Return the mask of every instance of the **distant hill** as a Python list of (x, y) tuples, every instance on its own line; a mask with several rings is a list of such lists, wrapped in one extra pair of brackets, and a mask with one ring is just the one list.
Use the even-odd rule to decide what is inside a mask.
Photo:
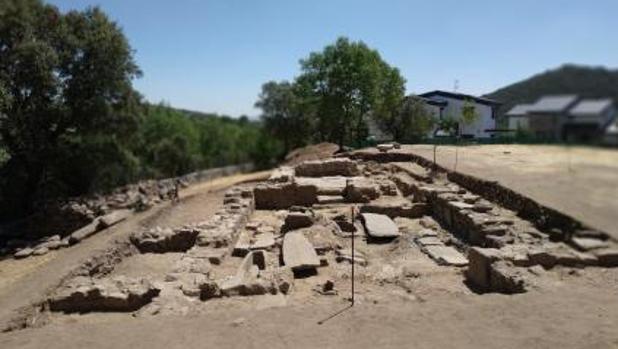
[(499, 118), (516, 104), (523, 103), (530, 103), (535, 102), (540, 96), (551, 94), (577, 94), (583, 97), (595, 98), (610, 97), (618, 103), (618, 71), (600, 67), (595, 67), (572, 65), (565, 65), (557, 69), (547, 71), (524, 80), (499, 89), (492, 93), (482, 96), (484, 97), (494, 99), (503, 103), (498, 114)]

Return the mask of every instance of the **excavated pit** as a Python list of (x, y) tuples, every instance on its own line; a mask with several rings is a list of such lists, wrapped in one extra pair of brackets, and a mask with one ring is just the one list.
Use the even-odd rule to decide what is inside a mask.
[[(428, 292), (523, 293), (545, 276), (539, 271), (560, 267), (584, 268), (593, 266), (612, 267), (618, 265), (617, 244), (602, 233), (593, 233), (575, 221), (543, 208), (543, 214), (555, 217), (540, 224), (537, 219), (514, 209), (526, 203), (504, 205), (501, 195), (496, 183), (489, 190), (466, 178), (429, 168), (426, 162), (413, 160), (400, 154), (380, 153), (364, 157), (338, 158), (299, 165), (301, 176), (291, 166), (276, 170), (268, 181), (249, 187), (235, 187), (226, 192), (222, 209), (209, 219), (179, 227), (137, 232), (105, 253), (95, 256), (78, 268), (39, 307), (54, 312), (125, 312), (134, 316), (199, 313), (232, 307), (260, 308), (267, 304), (319, 302), (326, 296), (346, 297), (350, 290), (350, 263), (356, 265), (356, 282), (364, 297), (378, 297), (383, 294), (411, 297)], [(560, 224), (562, 234), (555, 231)]]

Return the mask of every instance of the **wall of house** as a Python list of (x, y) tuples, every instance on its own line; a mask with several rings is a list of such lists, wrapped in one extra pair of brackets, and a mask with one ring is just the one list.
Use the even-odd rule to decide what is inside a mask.
[(448, 102), (448, 104), (444, 110), (443, 117), (450, 117), (460, 122), (460, 133), (463, 135), (470, 135), (476, 138), (487, 138), (492, 137), (490, 133), (484, 131), (488, 129), (495, 129), (496, 122), (493, 116), (492, 107), (484, 104), (475, 103), (476, 112), (478, 116), (477, 120), (473, 123), (469, 125), (464, 125), (461, 121), (462, 109), (465, 102), (462, 100), (445, 97), (440, 97)]
[(526, 116), (513, 116), (508, 118), (508, 128), (511, 130), (528, 130), (529, 128), (529, 118)]

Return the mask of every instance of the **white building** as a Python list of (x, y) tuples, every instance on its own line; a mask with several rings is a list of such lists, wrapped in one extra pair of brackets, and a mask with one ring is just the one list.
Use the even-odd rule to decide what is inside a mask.
[[(496, 127), (496, 111), (500, 104), (499, 102), (484, 98), (458, 93), (437, 90), (418, 95), (426, 100), (429, 110), (436, 114), (438, 119), (450, 118), (456, 121), (459, 127), (459, 134), (465, 138), (488, 138), (493, 137)], [(462, 120), (463, 110), (465, 106), (471, 106), (477, 117), (473, 123), (469, 124), (465, 124)]]

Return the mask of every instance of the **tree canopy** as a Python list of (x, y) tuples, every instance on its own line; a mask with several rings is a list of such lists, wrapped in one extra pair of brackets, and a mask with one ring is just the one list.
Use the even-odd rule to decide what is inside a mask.
[(142, 75), (134, 60), (133, 52), (121, 29), (97, 7), (62, 13), (55, 7), (38, 0), (5, 0), (0, 3), (0, 219), (9, 219), (25, 215), (46, 199), (103, 191), (144, 178), (170, 177), (205, 168), (254, 161), (259, 166), (269, 166), (280, 153), (280, 144), (262, 132), (261, 123), (244, 118), (234, 119), (229, 117), (178, 110), (168, 106), (147, 104), (133, 88), (132, 80)]
[[(296, 145), (311, 141), (328, 141), (343, 145), (360, 145), (367, 137), (366, 118), (373, 118), (380, 123), (393, 118), (399, 112), (404, 95), (404, 80), (397, 69), (391, 66), (383, 60), (377, 51), (370, 48), (362, 42), (353, 42), (345, 38), (339, 38), (335, 43), (327, 46), (321, 52), (314, 52), (300, 61), (301, 73), (293, 83), (283, 82), (271, 82), (264, 85), (257, 106), (262, 109), (262, 118), (267, 125), (273, 125), (277, 129), (297, 133), (292, 135), (274, 131), (274, 135), (286, 143), (292, 142)], [(294, 127), (301, 125), (302, 129), (286, 127), (291, 123)]]

